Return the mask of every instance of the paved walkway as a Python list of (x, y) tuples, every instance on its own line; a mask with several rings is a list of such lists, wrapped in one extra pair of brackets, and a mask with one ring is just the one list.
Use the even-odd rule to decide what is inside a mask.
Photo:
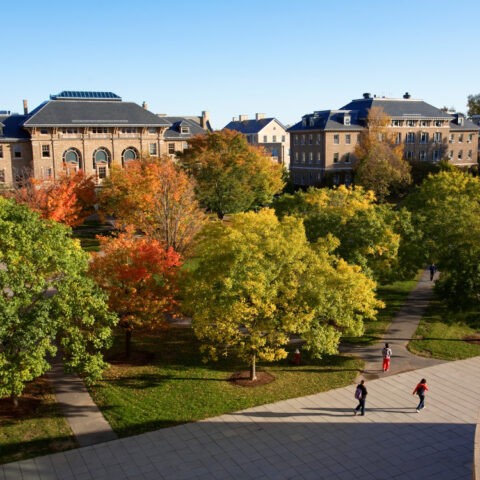
[(88, 391), (82, 381), (77, 375), (73, 374), (66, 375), (64, 371), (60, 351), (52, 363), (52, 368), (47, 374), (53, 388), (57, 400), (68, 423), (80, 446), (86, 446), (115, 439), (118, 437), (105, 419), (97, 406), (93, 401)]
[[(232, 479), (279, 480), (283, 479), (348, 480), (408, 480), (420, 478), (424, 480), (472, 480), (473, 439), (480, 396), (480, 357), (467, 360), (452, 362), (381, 378), (367, 383), (368, 392), (366, 417), (353, 416), (354, 398), (354, 385), (318, 394), (262, 406), (197, 422), (29, 460), (0, 466), (0, 478), (8, 480), (83, 480)], [(426, 377), (430, 387), (425, 410), (417, 414), (415, 409), (418, 399), (411, 394), (420, 377)]]
[[(430, 271), (425, 270), (417, 283), (408, 296), (406, 301), (399, 311), (379, 343), (367, 346), (345, 346), (341, 348), (342, 353), (349, 353), (360, 357), (366, 361), (363, 373), (359, 376), (368, 380), (412, 370), (439, 364), (445, 362), (437, 359), (416, 356), (407, 350), (407, 344), (414, 334), (433, 293), (433, 284), (430, 280)], [(382, 348), (387, 341), (393, 353), (389, 372), (384, 373), (382, 369)]]

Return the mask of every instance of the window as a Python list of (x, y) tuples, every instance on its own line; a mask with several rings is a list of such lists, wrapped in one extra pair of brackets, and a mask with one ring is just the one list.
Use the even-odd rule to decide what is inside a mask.
[(439, 150), (435, 150), (433, 151), (432, 160), (435, 161), (439, 161), (440, 159), (440, 152)]
[(52, 168), (45, 168), (43, 172), (43, 178), (46, 179), (51, 179), (52, 177)]
[(423, 144), (424, 144), (428, 143), (429, 135), (427, 132), (421, 132), (420, 135), (420, 143)]
[(337, 152), (336, 151), (333, 155), (333, 161), (334, 163), (338, 163), (339, 159), (339, 153)]
[(294, 145), (298, 145), (298, 135), (295, 135), (294, 138)]
[(298, 152), (295, 152), (295, 162), (298, 163), (299, 159), (299, 157)]
[(305, 162), (305, 152), (302, 152), (302, 158), (301, 156), (302, 160), (303, 165)]
[(183, 142), (183, 143), (182, 145), (184, 150), (188, 149), (188, 144), (187, 142)]
[(442, 133), (440, 132), (435, 132), (433, 138), (433, 142), (436, 143), (441, 143), (442, 141)]
[(397, 127), (401, 127), (403, 123), (401, 120), (393, 120), (392, 122), (392, 126)]
[(41, 128), (40, 131), (41, 134), (44, 135), (48, 134), (48, 129), (45, 128)]
[(0, 158), (3, 158), (3, 147), (4, 146), (0, 145)]
[(286, 141), (286, 137), (284, 134), (281, 138), (281, 141), (282, 143)]
[(468, 143), (471, 143), (473, 139), (473, 134), (469, 134), (468, 137)]
[(420, 152), (419, 158), (421, 161), (425, 161), (427, 158), (427, 152), (423, 150), (421, 151)]
[(310, 133), (308, 140), (309, 145), (312, 145), (313, 143), (313, 137)]
[(277, 139), (276, 141), (276, 135), (273, 135), (272, 138), (272, 143), (276, 143)]
[(187, 126), (182, 126), (181, 129), (181, 134), (188, 134), (189, 132), (189, 127)]
[(459, 134), (458, 141), (460, 143), (464, 142), (463, 141), (463, 134)]
[(321, 153), (319, 152), (317, 152), (317, 163), (320, 163), (321, 161)]
[(339, 144), (339, 136), (340, 135), (336, 134), (334, 136), (334, 141), (333, 143), (335, 144)]
[(5, 169), (0, 169), (0, 183), (5, 183)]
[(398, 144), (396, 145), (401, 144), (402, 136), (400, 132), (396, 134), (395, 143)]
[(350, 155), (352, 154), (348, 153), (347, 153), (344, 158), (345, 163), (350, 163)]
[(309, 162), (310, 164), (313, 163), (313, 152), (310, 152), (309, 155)]
[(168, 154), (175, 154), (175, 144), (173, 143), (169, 143), (168, 146)]
[(332, 178), (333, 182), (334, 185), (338, 186), (340, 182), (340, 178), (338, 174), (334, 174)]
[(93, 168), (95, 169), (98, 163), (99, 164), (110, 164), (111, 158), (110, 153), (106, 148), (102, 147), (97, 149), (96, 149), (93, 154)]
[(413, 151), (406, 151), (405, 154), (405, 158), (409, 160), (413, 159)]
[(348, 186), (351, 184), (351, 175), (347, 173), (344, 178), (345, 180), (345, 185)]
[(406, 136), (406, 143), (409, 144), (414, 144), (415, 142), (415, 133), (411, 132), (408, 132)]
[(275, 148), (273, 148), (271, 152), (271, 156), (273, 157), (277, 157), (278, 156), (277, 153), (277, 149)]
[(454, 135), (455, 134), (451, 133), (449, 138), (449, 142), (452, 143), (454, 143)]
[(50, 157), (50, 145), (42, 145), (42, 157)]
[(155, 128), (149, 128), (148, 131), (149, 134), (156, 134), (157, 132)]
[(450, 150), (448, 154), (448, 158), (451, 159), (453, 158), (453, 150)]
[(305, 143), (305, 135), (302, 135), (301, 138), (301, 145), (304, 145)]
[(78, 129), (76, 128), (62, 128), (62, 133), (65, 134), (78, 134)]
[(103, 127), (95, 127), (91, 129), (91, 132), (94, 134), (104, 134), (108, 133), (108, 129)]
[(349, 115), (345, 115), (344, 118), (344, 125), (349, 126), (351, 123), (351, 117)]
[(268, 140), (266, 139), (269, 138), (265, 135), (264, 137), (263, 135), (263, 142), (266, 143), (267, 143)]
[(472, 159), (472, 150), (469, 150), (468, 153), (468, 159)]
[(346, 134), (345, 139), (345, 143), (348, 145), (352, 144), (351, 143), (351, 136), (350, 134)]
[(459, 159), (461, 160), (463, 156), (463, 151), (461, 150), (459, 150), (458, 155), (458, 159)]
[(70, 168), (78, 169), (76, 168), (82, 168), (81, 163), (81, 155), (79, 151), (75, 148), (71, 148), (66, 150), (63, 154), (63, 162)]
[(22, 154), (21, 147), (22, 146), (16, 145), (14, 147), (14, 158), (22, 158)]
[(107, 171), (106, 167), (99, 167), (98, 170), (98, 175), (99, 179), (102, 179), (106, 178)]
[(126, 134), (138, 133), (137, 132), (137, 128), (133, 127), (126, 127), (121, 129), (121, 133)]
[(150, 143), (149, 145), (149, 149), (150, 155), (157, 155), (157, 144), (155, 143)]
[(316, 139), (316, 144), (319, 145), (321, 141), (321, 137), (320, 134), (317, 134)]
[(420, 122), (420, 125), (423, 127), (428, 127), (430, 123), (429, 121), (423, 120)]
[(127, 166), (128, 162), (136, 160), (138, 157), (138, 151), (133, 147), (127, 147), (122, 153), (122, 166)]
[(443, 125), (443, 121), (435, 121), (434, 124), (437, 127), (442, 127)]
[(412, 127), (416, 126), (417, 122), (416, 120), (408, 120), (407, 122), (407, 126)]

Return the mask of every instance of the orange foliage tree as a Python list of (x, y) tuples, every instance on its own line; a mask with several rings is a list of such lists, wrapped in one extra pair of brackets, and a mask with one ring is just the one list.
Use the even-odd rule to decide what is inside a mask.
[(116, 312), (120, 319), (119, 326), (125, 330), (125, 356), (130, 357), (132, 334), (134, 330), (153, 330), (167, 327), (165, 313), (173, 311), (177, 289), (176, 282), (178, 270), (182, 263), (180, 255), (171, 248), (167, 248), (158, 241), (147, 237), (136, 237), (131, 228), (113, 237), (98, 237), (101, 245), (99, 253), (94, 253), (90, 267), (90, 274), (100, 286), (108, 293), (110, 311)]
[(102, 212), (116, 217), (121, 226), (131, 225), (153, 238), (181, 253), (185, 254), (190, 248), (194, 237), (199, 231), (205, 219), (205, 215), (198, 205), (195, 195), (193, 179), (189, 176), (167, 157), (157, 158), (144, 158), (134, 162), (130, 162), (127, 168), (123, 169), (113, 165), (109, 179), (105, 179), (99, 200), (100, 208)]
[(93, 213), (96, 199), (94, 178), (80, 170), (73, 173), (63, 173), (57, 178), (42, 181), (30, 178), (15, 188), (12, 192), (8, 192), (7, 196), (13, 197), (17, 203), (24, 204), (33, 210), (41, 213), (41, 218), (50, 219), (71, 226), (77, 226), (82, 224), (86, 217)]

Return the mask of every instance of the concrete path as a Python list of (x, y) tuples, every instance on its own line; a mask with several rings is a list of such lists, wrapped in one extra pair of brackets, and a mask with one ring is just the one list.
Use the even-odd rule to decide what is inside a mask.
[[(411, 372), (388, 376), (367, 383), (368, 392), (366, 417), (353, 416), (355, 385), (313, 395), (284, 401), (210, 419), (83, 448), (0, 466), (0, 480), (87, 480), (228, 479), (381, 480), (471, 480), (475, 425), (480, 397), (480, 357), (467, 360), (447, 363)], [(411, 394), (420, 377), (425, 377), (430, 387), (425, 410), (418, 414), (414, 411), (419, 399)]]
[[(416, 285), (412, 290), (379, 343), (367, 346), (342, 346), (341, 352), (355, 355), (360, 357), (366, 361), (363, 373), (360, 377), (369, 380), (398, 373), (435, 365), (445, 362), (437, 359), (416, 356), (407, 350), (407, 344), (414, 334), (433, 293), (433, 284), (430, 280), (430, 271), (425, 270)], [(382, 369), (382, 348), (387, 341), (393, 353), (389, 372), (384, 373)]]
[(80, 446), (86, 446), (115, 439), (117, 436), (92, 399), (84, 384), (78, 376), (73, 374), (65, 375), (60, 353), (58, 353), (52, 364), (52, 368), (47, 374), (54, 391), (57, 401), (61, 408), (66, 420), (70, 427)]

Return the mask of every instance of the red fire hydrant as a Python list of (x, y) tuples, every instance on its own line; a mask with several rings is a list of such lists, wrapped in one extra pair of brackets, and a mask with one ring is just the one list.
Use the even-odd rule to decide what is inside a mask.
[(301, 355), (299, 349), (297, 348), (294, 353), (293, 359), (293, 363), (296, 365), (300, 365)]

